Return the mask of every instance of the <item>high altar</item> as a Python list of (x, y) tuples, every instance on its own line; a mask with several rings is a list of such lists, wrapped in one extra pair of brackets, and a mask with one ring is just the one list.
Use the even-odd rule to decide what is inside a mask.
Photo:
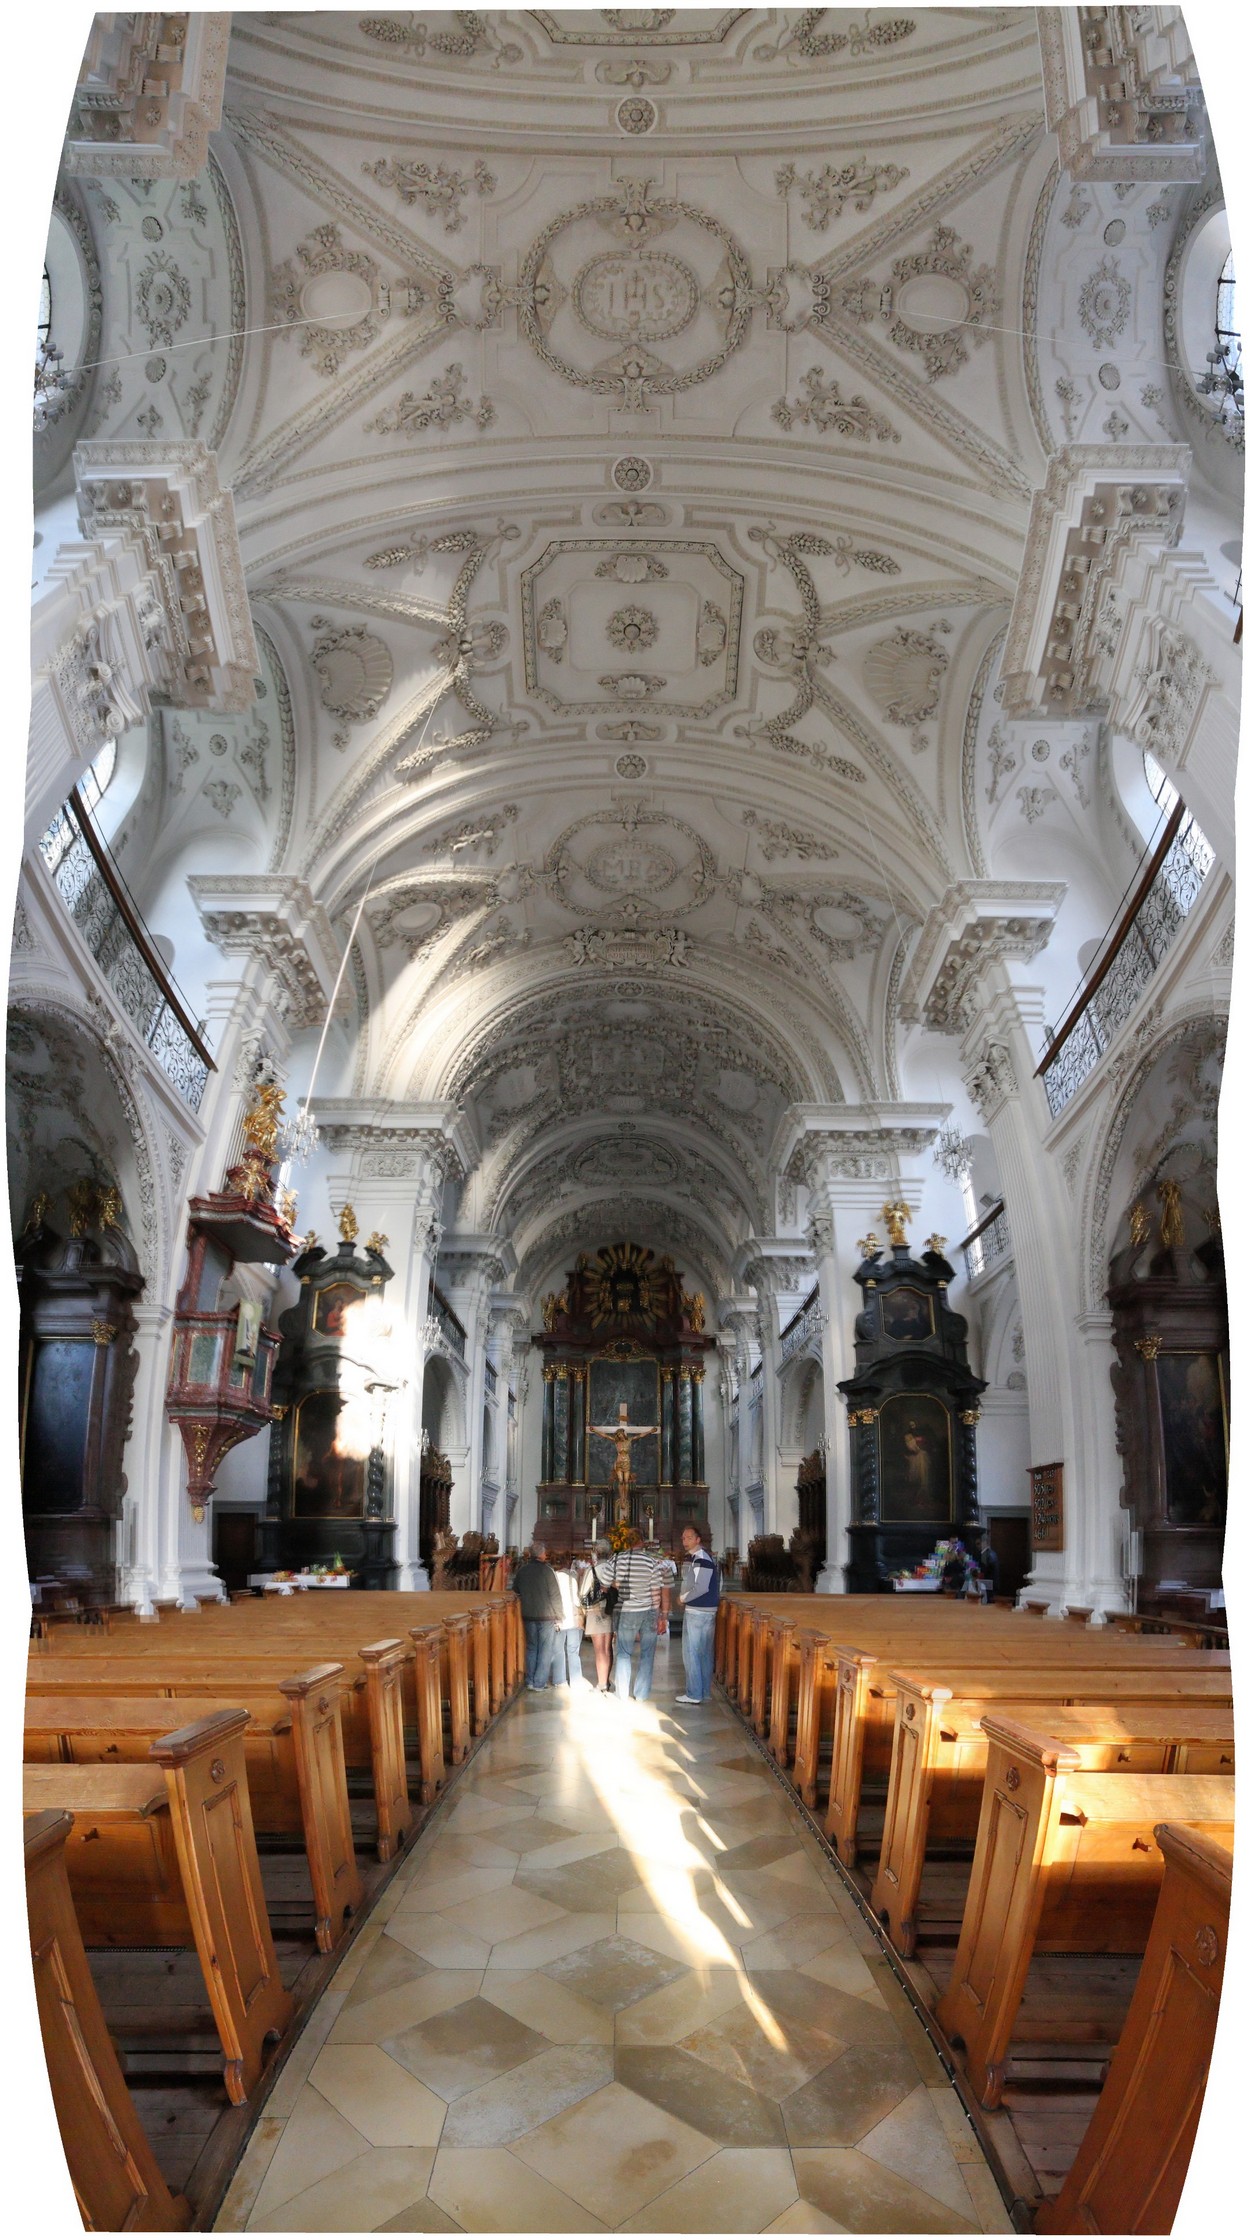
[(563, 1291), (544, 1300), (544, 1327), (532, 1337), (543, 1357), (544, 1407), (537, 1529), (554, 1551), (579, 1546), (622, 1518), (665, 1547), (675, 1547), (686, 1523), (707, 1530), (702, 1398), (705, 1356), (714, 1342), (704, 1331), (703, 1296), (686, 1292), (671, 1259), (631, 1243), (616, 1243), (579, 1257)]

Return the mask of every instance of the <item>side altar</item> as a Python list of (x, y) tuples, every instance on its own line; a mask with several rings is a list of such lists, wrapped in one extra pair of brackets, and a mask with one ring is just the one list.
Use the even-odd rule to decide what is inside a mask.
[(855, 1321), (855, 1373), (837, 1386), (845, 1399), (851, 1439), (852, 1516), (849, 1559), (844, 1568), (848, 1593), (888, 1591), (894, 1572), (912, 1569), (929, 1555), (938, 1539), (956, 1535), (968, 1541), (978, 1528), (976, 1428), (985, 1381), (972, 1372), (967, 1357), (967, 1321), (946, 1303), (955, 1271), (944, 1256), (944, 1238), (932, 1236), (919, 1259), (911, 1255), (904, 1229), (911, 1208), (897, 1200), (882, 1208), (891, 1252), (888, 1258), (874, 1233), (860, 1241), (861, 1261), (853, 1276), (864, 1301)]
[(543, 1426), (537, 1526), (553, 1550), (567, 1550), (602, 1535), (613, 1521), (629, 1522), (658, 1544), (675, 1549), (683, 1526), (694, 1523), (706, 1534), (708, 1502), (704, 1455), (703, 1388), (706, 1355), (715, 1342), (704, 1331), (703, 1295), (687, 1292), (673, 1261), (626, 1241), (579, 1256), (563, 1291), (544, 1300), (543, 1327), (531, 1341), (543, 1356)]

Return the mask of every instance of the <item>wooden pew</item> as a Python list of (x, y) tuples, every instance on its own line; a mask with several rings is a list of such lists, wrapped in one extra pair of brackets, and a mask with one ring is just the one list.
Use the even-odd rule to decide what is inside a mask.
[(91, 1975), (67, 1879), (64, 1847), (73, 1824), (69, 1812), (44, 1809), (25, 1821), (25, 1873), (31, 1956), (42, 2039), (57, 2122), (79, 2210), (86, 2230), (162, 2232), (186, 2228), (191, 2217), (186, 2198), (172, 2195), (161, 2174), (130, 2097)]
[[(307, 1856), (313, 1895), (316, 1943), (322, 1952), (332, 1951), (363, 1901), (349, 1812), (339, 1708), (340, 1665), (324, 1665), (279, 1684), (288, 1709), (284, 1718), (250, 1718), (244, 1737), (244, 1756), (254, 1828), (262, 1835), (300, 1835)], [(25, 1763), (112, 1764), (146, 1762), (151, 1741), (169, 1733), (174, 1706), (170, 1698), (132, 1699), (91, 1696), (28, 1697), (24, 1711)], [(203, 1719), (230, 1707), (211, 1698), (182, 1697), (177, 1709)]]
[[(1113, 1701), (1126, 1693), (1138, 1701), (1170, 1702), (1175, 1694), (1218, 1704), (1231, 1700), (1230, 1660), (1221, 1652), (1178, 1651), (1150, 1642), (1138, 1649), (1128, 1639), (1111, 1655), (1077, 1651), (1065, 1642), (1066, 1655), (1033, 1651), (1032, 1637), (1011, 1656), (985, 1656), (972, 1663), (953, 1653), (932, 1667), (935, 1678), (961, 1692), (982, 1694), (989, 1700), (1019, 1700), (1056, 1704)], [(834, 1698), (832, 1760), (825, 1830), (846, 1865), (855, 1863), (860, 1804), (865, 1778), (888, 1782), (897, 1698), (891, 1675), (892, 1658), (856, 1650), (837, 1651), (837, 1684)]]
[[(909, 1957), (915, 1950), (924, 1859), (930, 1844), (974, 1841), (978, 1824), (988, 1748), (983, 1717), (1037, 1722), (1038, 1704), (1014, 1698), (996, 1703), (983, 1695), (962, 1696), (946, 1686), (900, 1673), (891, 1676), (897, 1690), (895, 1732), (881, 1850), (869, 1902), (899, 1951)], [(1084, 1771), (1230, 1774), (1234, 1769), (1232, 1708), (1196, 1706), (1183, 1699), (1167, 1705), (1127, 1700), (1045, 1710), (1047, 1733), (1075, 1749)]]
[[(110, 1696), (167, 1696), (238, 1701), (282, 1692), (293, 1661), (288, 1651), (310, 1645), (293, 1637), (284, 1648), (259, 1635), (228, 1641), (223, 1635), (197, 1648), (168, 1645), (133, 1653), (63, 1658), (44, 1653), (28, 1662), (28, 1687), (39, 1696), (103, 1691)], [(377, 1816), (379, 1857), (387, 1860), (402, 1843), (413, 1818), (408, 1796), (399, 1667), (412, 1661), (413, 1651), (406, 1642), (390, 1640), (367, 1645), (351, 1654), (339, 1692), (345, 1765), (370, 1773)]]
[(1188, 1828), (1161, 1823), (1153, 1833), (1164, 1862), (1163, 1880), (1132, 2005), (1091, 2121), (1060, 2193), (1037, 2210), (1034, 2229), (1043, 2234), (1167, 2234), (1172, 2230), (1191, 2157), (1208, 2076), (1222, 1986), (1232, 1880), (1232, 1850)]
[(1234, 1785), (1230, 1776), (1085, 1772), (1074, 1749), (1014, 1722), (986, 1719), (988, 1750), (984, 1791), (967, 1902), (953, 1972), (936, 2010), (938, 2023), (952, 2043), (964, 2045), (968, 2081), (984, 2108), (995, 2108), (1001, 2100), (1014, 2026), (1034, 1952), (1144, 1952), (1164, 1863), (1152, 1830), (1163, 1819), (1232, 1843)]
[(771, 1618), (771, 1633), (768, 1747), (775, 1762), (784, 1769), (791, 1761), (790, 1722), (795, 1705), (799, 1660), (797, 1621), (787, 1614)]
[(248, 1714), (242, 1709), (214, 1714), (150, 1744), (151, 1765), (27, 1767), (23, 1779), (24, 1812), (69, 1811), (75, 1818), (64, 1849), (69, 1881), (85, 1945), (195, 1947), (221, 2044), (227, 2093), (236, 2106), (245, 2103), (265, 2068), (267, 2042), (282, 2038), (293, 2016), (293, 2002), (281, 1983), (263, 1895), (246, 1781), (243, 1740)]

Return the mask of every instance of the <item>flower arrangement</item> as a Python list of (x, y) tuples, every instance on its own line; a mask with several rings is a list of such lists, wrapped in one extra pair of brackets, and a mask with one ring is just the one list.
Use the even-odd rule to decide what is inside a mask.
[(614, 1555), (625, 1551), (631, 1543), (634, 1530), (630, 1524), (618, 1521), (608, 1526), (607, 1537)]

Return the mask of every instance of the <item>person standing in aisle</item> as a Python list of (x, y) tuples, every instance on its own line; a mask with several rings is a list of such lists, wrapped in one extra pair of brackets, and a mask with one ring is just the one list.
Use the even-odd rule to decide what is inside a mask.
[(596, 1565), (597, 1576), (604, 1586), (616, 1585), (620, 1597), (615, 1616), (616, 1649), (615, 1688), (619, 1702), (630, 1699), (631, 1668), (636, 1647), (637, 1663), (633, 1692), (635, 1702), (649, 1698), (657, 1638), (667, 1632), (668, 1598), (659, 1563), (642, 1547), (640, 1534), (634, 1530), (629, 1547)]
[(565, 1559), (553, 1569), (561, 1603), (561, 1620), (556, 1642), (552, 1674), (552, 1685), (567, 1685), (571, 1688), (585, 1686), (581, 1666), (581, 1649), (583, 1610), (571, 1559)]
[(527, 1555), (519, 1565), (512, 1583), (520, 1604), (526, 1644), (526, 1685), (532, 1693), (549, 1686), (558, 1633), (563, 1621), (561, 1599), (555, 1576), (548, 1563), (546, 1545), (536, 1538)]
[(612, 1620), (604, 1600), (604, 1592), (593, 1563), (586, 1562), (580, 1567), (579, 1594), (585, 1616), (585, 1635), (594, 1648), (597, 1690), (606, 1696), (610, 1691), (610, 1674), (613, 1640)]
[(710, 1694), (716, 1614), (720, 1596), (720, 1577), (718, 1567), (703, 1543), (699, 1528), (689, 1525), (683, 1529), (682, 1543), (685, 1554), (678, 1595), (682, 1612), (682, 1651), (687, 1689), (675, 1699), (679, 1704), (696, 1705), (705, 1702)]

